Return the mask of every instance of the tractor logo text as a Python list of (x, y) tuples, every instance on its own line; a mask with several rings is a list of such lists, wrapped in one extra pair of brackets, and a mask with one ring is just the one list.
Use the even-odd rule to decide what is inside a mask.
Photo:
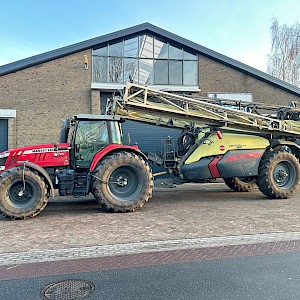
[(32, 153), (37, 153), (48, 152), (52, 152), (55, 150), (52, 148), (53, 149), (49, 148), (48, 149), (46, 148), (44, 149), (34, 149), (33, 148)]

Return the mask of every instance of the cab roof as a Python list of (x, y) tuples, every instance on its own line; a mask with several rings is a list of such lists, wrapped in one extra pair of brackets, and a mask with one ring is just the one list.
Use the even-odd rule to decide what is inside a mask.
[(73, 118), (75, 120), (89, 120), (94, 121), (92, 120), (99, 121), (107, 120), (114, 121), (121, 121), (122, 119), (122, 117), (121, 116), (109, 115), (104, 115), (86, 114), (77, 114), (79, 115), (74, 115)]

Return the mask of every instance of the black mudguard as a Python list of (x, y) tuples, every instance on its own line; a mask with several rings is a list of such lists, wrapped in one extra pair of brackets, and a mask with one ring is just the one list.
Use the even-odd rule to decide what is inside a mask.
[(195, 181), (207, 179), (211, 179), (213, 178), (209, 168), (209, 164), (213, 161), (214, 157), (210, 157), (208, 158), (203, 158), (199, 161), (191, 164), (187, 164), (185, 165), (181, 168), (181, 172), (184, 176), (184, 179), (192, 181)]
[(257, 149), (255, 150), (242, 150), (228, 151), (217, 164), (217, 168), (222, 178), (239, 177), (258, 176), (258, 169), (261, 158), (264, 153), (265, 149)]

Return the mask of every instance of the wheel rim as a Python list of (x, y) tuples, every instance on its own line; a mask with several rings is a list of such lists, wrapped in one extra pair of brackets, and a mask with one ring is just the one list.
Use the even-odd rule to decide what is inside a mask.
[(134, 168), (130, 166), (123, 166), (114, 170), (110, 175), (108, 183), (108, 188), (110, 192), (113, 196), (118, 198), (118, 200), (125, 201), (135, 200), (136, 197), (139, 193), (142, 187), (142, 181), (138, 171)]
[(33, 194), (33, 189), (31, 185), (27, 182), (26, 181), (25, 188), (24, 190), (24, 186), (23, 182), (19, 181), (11, 185), (11, 186), (8, 191), (9, 200), (11, 205), (18, 208), (22, 208), (26, 207), (34, 201)]
[(283, 189), (287, 189), (291, 187), (294, 183), (296, 179), (296, 170), (293, 164), (287, 161), (285, 161), (277, 164), (274, 170), (273, 175), (274, 180), (277, 186)]

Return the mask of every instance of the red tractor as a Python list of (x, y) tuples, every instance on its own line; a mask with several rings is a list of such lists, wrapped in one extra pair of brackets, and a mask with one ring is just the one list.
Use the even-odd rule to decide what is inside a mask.
[(47, 204), (49, 196), (54, 196), (56, 188), (61, 196), (83, 196), (92, 193), (100, 204), (108, 211), (119, 212), (133, 211), (143, 205), (152, 196), (153, 180), (151, 170), (147, 163), (147, 157), (135, 146), (127, 146), (123, 144), (121, 126), (122, 118), (117, 116), (86, 115), (82, 114), (65, 120), (60, 132), (60, 139), (58, 144), (44, 144), (14, 149), (0, 153), (0, 210), (4, 216), (14, 219), (24, 219), (36, 216), (44, 209)]

